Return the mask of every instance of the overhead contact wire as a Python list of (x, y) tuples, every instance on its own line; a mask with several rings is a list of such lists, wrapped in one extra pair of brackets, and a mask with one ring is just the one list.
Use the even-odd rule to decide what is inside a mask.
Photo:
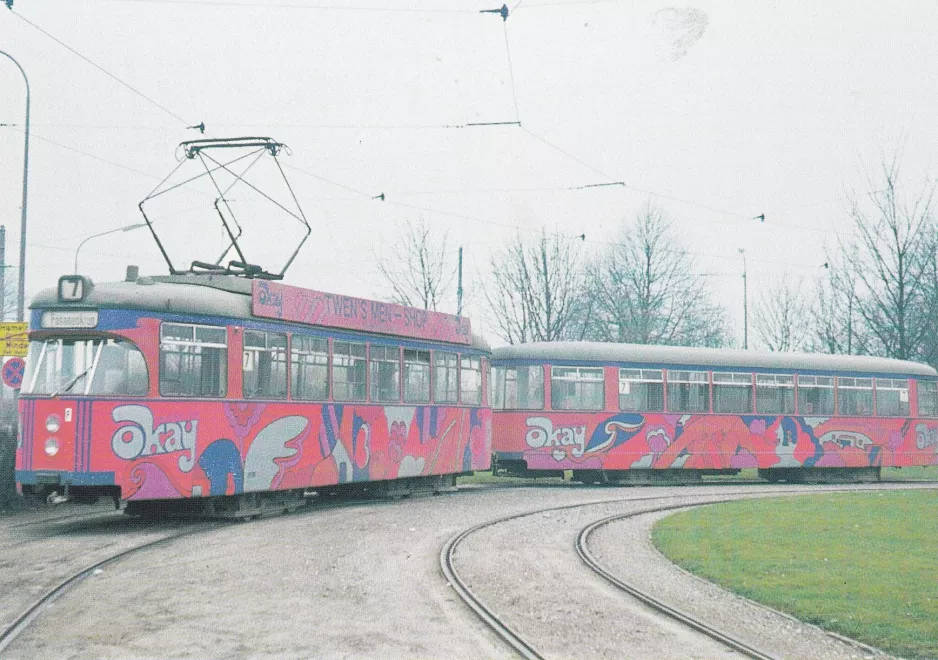
[(503, 21), (503, 28), (506, 51), (509, 75), (514, 105), (516, 121), (520, 127), (520, 116), (514, 78), (512, 61), (507, 31), (507, 21)]
[(476, 13), (472, 10), (421, 8), (360, 7), (333, 5), (312, 5), (295, 3), (273, 2), (237, 2), (229, 0), (105, 0), (111, 2), (145, 4), (177, 4), (191, 6), (245, 7), (335, 11), (398, 13), (426, 13), (459, 14)]
[(54, 41), (69, 51), (128, 89), (148, 102), (187, 126), (191, 123), (158, 102), (132, 86), (73, 48), (38, 25), (27, 19), (20, 14), (14, 11), (14, 15), (38, 31)]

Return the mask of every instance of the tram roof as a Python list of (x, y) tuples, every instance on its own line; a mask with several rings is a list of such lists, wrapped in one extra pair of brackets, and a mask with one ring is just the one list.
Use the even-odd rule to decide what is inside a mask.
[(515, 360), (555, 362), (571, 361), (580, 362), (647, 364), (657, 366), (674, 366), (727, 367), (748, 370), (764, 369), (802, 371), (867, 372), (874, 374), (903, 374), (934, 377), (938, 375), (935, 369), (925, 364), (889, 358), (806, 353), (771, 352), (727, 349), (587, 342), (542, 342), (506, 346), (493, 349), (492, 361)]
[[(57, 288), (44, 289), (34, 297), (29, 305), (29, 309), (87, 309), (91, 308), (108, 309), (127, 309), (165, 313), (224, 317), (238, 319), (250, 319), (269, 323), (278, 321), (258, 317), (252, 313), (252, 280), (227, 275), (205, 274), (181, 274), (161, 276), (142, 276), (133, 281), (95, 283), (82, 301), (78, 303), (63, 302), (58, 299)], [(473, 333), (471, 347), (488, 351), (491, 347), (482, 336)], [(410, 340), (443, 343), (430, 340), (406, 339)], [(299, 323), (284, 323), (291, 325), (304, 325)]]

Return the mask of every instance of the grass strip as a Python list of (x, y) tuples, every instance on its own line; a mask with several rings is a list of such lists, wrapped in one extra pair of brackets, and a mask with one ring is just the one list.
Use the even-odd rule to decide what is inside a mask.
[(680, 566), (744, 596), (811, 623), (903, 657), (921, 659), (938, 656), (938, 490), (865, 493), (840, 493), (742, 501), (703, 507), (668, 517), (656, 524), (651, 538), (660, 551)]

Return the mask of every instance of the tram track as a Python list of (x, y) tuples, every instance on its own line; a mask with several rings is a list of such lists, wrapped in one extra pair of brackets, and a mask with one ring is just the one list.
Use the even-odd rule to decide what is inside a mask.
[(42, 612), (56, 600), (103, 567), (117, 562), (134, 554), (215, 529), (219, 526), (219, 523), (208, 523), (199, 529), (188, 529), (116, 552), (81, 569), (72, 573), (47, 590), (22, 611), (17, 617), (0, 632), (0, 654), (4, 651)]
[(521, 635), (492, 605), (488, 604), (460, 573), (456, 565), (457, 550), (464, 541), (481, 530), (521, 519), (549, 513), (595, 506), (639, 503), (683, 498), (694, 501), (642, 507), (638, 510), (605, 517), (582, 527), (576, 537), (573, 548), (584, 565), (622, 593), (698, 634), (704, 635), (743, 656), (760, 660), (776, 660), (778, 656), (773, 655), (656, 598), (653, 594), (619, 578), (603, 567), (589, 551), (588, 540), (593, 531), (613, 522), (650, 514), (725, 502), (752, 497), (786, 496), (836, 492), (884, 490), (878, 485), (827, 487), (815, 490), (808, 488), (772, 488), (755, 492), (724, 489), (720, 492), (687, 494), (683, 493), (597, 500), (559, 506), (546, 507), (501, 517), (477, 524), (454, 535), (442, 547), (439, 558), (442, 575), (456, 594), (474, 614), (517, 654), (524, 658), (545, 658), (534, 641)]
[[(602, 566), (590, 551), (588, 545), (590, 535), (596, 530), (608, 524), (648, 514), (691, 508), (698, 505), (683, 505), (657, 507), (636, 512), (613, 515), (594, 522), (582, 529), (576, 538), (575, 547), (577, 553), (585, 565), (613, 586), (658, 612), (675, 620), (754, 660), (778, 660), (777, 656), (765, 652), (685, 612), (662, 601), (649, 592), (621, 579)], [(731, 499), (709, 501), (704, 504), (716, 504), (732, 501)]]
[[(20, 529), (46, 524), (57, 526), (57, 530), (47, 533), (35, 534), (22, 541), (18, 545), (64, 537), (61, 526), (77, 525), (89, 520), (104, 525), (111, 535), (124, 536), (106, 523), (111, 522), (121, 527), (128, 525), (141, 527), (144, 532), (156, 525), (166, 522), (187, 524), (186, 528), (173, 531), (159, 538), (145, 541), (128, 548), (113, 549), (105, 556), (80, 568), (71, 570), (50, 586), (44, 588), (42, 594), (21, 609), (0, 631), (0, 654), (39, 618), (48, 607), (104, 567), (124, 560), (136, 554), (191, 537), (240, 525), (251, 525), (257, 522), (238, 519), (224, 520), (170, 519), (163, 521), (156, 519), (129, 517), (110, 511), (71, 515), (25, 522), (18, 525)], [(345, 495), (325, 497), (311, 502), (300, 511), (287, 514), (291, 517), (299, 517), (339, 509), (390, 506), (397, 503), (393, 498), (375, 498), (368, 496)], [(104, 547), (86, 548), (83, 552), (105, 552)], [(264, 516), (264, 520), (277, 519), (280, 515)], [(0, 550), (17, 545), (13, 543), (2, 546)], [(451, 493), (440, 493), (444, 496)]]
[[(443, 545), (440, 555), (440, 567), (443, 575), (454, 591), (473, 612), (503, 641), (514, 651), (527, 660), (544, 660), (545, 656), (538, 651), (533, 643), (525, 639), (509, 625), (490, 607), (486, 605), (482, 599), (459, 573), (455, 564), (455, 554), (460, 544), (467, 538), (480, 530), (528, 517), (547, 513), (591, 506), (629, 503), (651, 500), (659, 500), (663, 497), (687, 497), (683, 495), (664, 496), (659, 495), (634, 498), (619, 498), (543, 508), (501, 517), (472, 526), (455, 535)], [(663, 508), (683, 508), (689, 505), (683, 504)], [(641, 513), (651, 513), (654, 509), (645, 509)]]

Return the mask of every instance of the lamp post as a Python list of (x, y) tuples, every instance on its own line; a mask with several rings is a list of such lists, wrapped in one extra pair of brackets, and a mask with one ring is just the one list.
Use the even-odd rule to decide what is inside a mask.
[(78, 274), (78, 263), (79, 253), (83, 245), (92, 239), (119, 232), (126, 232), (147, 226), (147, 223), (139, 223), (121, 227), (96, 234), (87, 237), (80, 242), (76, 248), (74, 262), (74, 274)]
[(16, 59), (4, 51), (0, 51), (0, 55), (4, 55), (14, 63), (22, 75), (26, 85), (26, 107), (23, 180), (22, 185), (21, 220), (19, 270), (17, 320), (21, 322), (24, 320), (25, 272), (27, 211), (28, 169), (30, 122), (30, 91), (28, 79), (25, 72)]
[(747, 273), (745, 252), (745, 248), (739, 248), (738, 251), (742, 256), (744, 269), (742, 274), (744, 289), (744, 350), (748, 350), (748, 305), (747, 282)]

